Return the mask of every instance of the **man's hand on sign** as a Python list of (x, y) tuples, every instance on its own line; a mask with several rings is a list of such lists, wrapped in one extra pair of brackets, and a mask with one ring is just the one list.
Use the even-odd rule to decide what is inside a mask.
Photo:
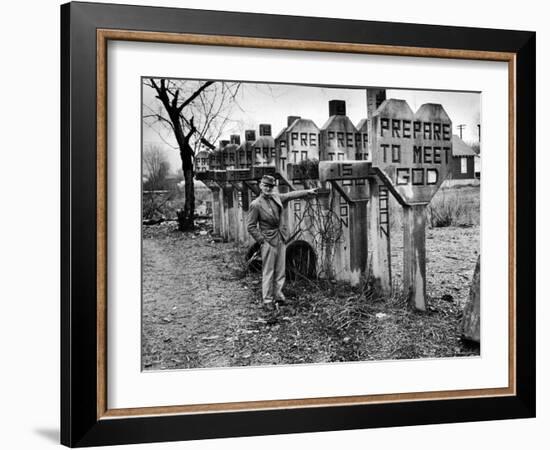
[(318, 193), (318, 188), (311, 188), (313, 189), (308, 189), (308, 195), (311, 195), (316, 196)]

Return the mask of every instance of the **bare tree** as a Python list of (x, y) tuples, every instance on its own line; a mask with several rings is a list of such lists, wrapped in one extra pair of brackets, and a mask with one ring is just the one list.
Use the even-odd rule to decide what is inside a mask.
[(173, 188), (166, 193), (167, 185), (167, 179), (170, 169), (170, 165), (165, 151), (161, 146), (155, 145), (149, 145), (144, 151), (142, 156), (143, 168), (143, 218), (151, 224), (164, 220), (166, 211), (165, 207), (175, 194)]
[(165, 188), (165, 184), (166, 178), (169, 172), (170, 166), (165, 153), (161, 147), (156, 145), (151, 145), (145, 149), (143, 155), (143, 161), (144, 175), (146, 180), (144, 184), (144, 189), (153, 191), (157, 190), (161, 190)]
[(194, 177), (193, 164), (195, 152), (202, 147), (214, 149), (215, 143), (222, 134), (230, 121), (230, 114), (233, 107), (237, 106), (236, 98), (241, 83), (187, 80), (179, 80), (150, 78), (143, 83), (153, 89), (160, 104), (156, 107), (149, 105), (144, 105), (144, 120), (148, 125), (156, 128), (160, 136), (167, 141), (172, 137), (176, 143), (175, 148), (179, 151), (185, 184), (185, 198), (184, 209), (178, 212), (178, 223), (180, 231), (188, 231), (194, 229), (194, 209), (195, 205), (193, 178)]

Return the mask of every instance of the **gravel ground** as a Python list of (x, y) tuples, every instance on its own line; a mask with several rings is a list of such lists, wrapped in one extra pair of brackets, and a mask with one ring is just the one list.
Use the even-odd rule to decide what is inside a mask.
[[(231, 243), (215, 242), (206, 229), (201, 233), (178, 233), (174, 221), (143, 228), (142, 366), (144, 370), (174, 369), (347, 361), (468, 356), (479, 354), (479, 349), (466, 346), (460, 339), (460, 323), (479, 249), (479, 229), (452, 227), (427, 230), (428, 312), (421, 313), (410, 310), (399, 294), (387, 299), (375, 298), (372, 292), (322, 281), (287, 283), (286, 290), (291, 305), (283, 307), (275, 317), (266, 317), (260, 306), (260, 275), (247, 272), (243, 264), (243, 251)], [(401, 282), (402, 236), (395, 232), (392, 238), (392, 266), (394, 285), (399, 286)]]
[[(479, 226), (473, 227), (451, 227), (426, 229), (426, 258), (427, 296), (434, 298), (440, 298), (445, 295), (449, 295), (462, 306), (468, 297), (469, 289), (469, 284), (472, 278), (479, 252)], [(392, 271), (394, 284), (401, 286), (402, 282), (403, 238), (402, 232), (394, 232), (392, 236)]]

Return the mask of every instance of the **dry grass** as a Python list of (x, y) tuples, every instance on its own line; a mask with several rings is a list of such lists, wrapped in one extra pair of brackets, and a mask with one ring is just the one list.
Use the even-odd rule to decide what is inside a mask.
[(427, 208), (428, 222), (432, 228), (438, 227), (455, 226), (466, 226), (479, 225), (480, 210), (479, 193), (479, 187), (464, 187), (460, 188), (440, 189)]
[(479, 355), (479, 349), (465, 345), (460, 339), (460, 325), (462, 317), (462, 309), (457, 303), (430, 297), (428, 311), (424, 313), (409, 308), (405, 298), (399, 294), (387, 299), (379, 298), (370, 289), (358, 288), (354, 289), (347, 285), (322, 282), (310, 283), (298, 282), (287, 286), (288, 295), (296, 301), (296, 312), (304, 322), (314, 321), (318, 327), (340, 345), (332, 347), (330, 361), (341, 361), (385, 360), (469, 356)]
[[(437, 192), (426, 209), (427, 217), (427, 225), (432, 228), (447, 227), (451, 226), (462, 227), (476, 226), (480, 224), (480, 190), (479, 186), (455, 186), (457, 187), (442, 188)], [(401, 206), (394, 197), (390, 195), (390, 225), (394, 231), (401, 229), (403, 224), (403, 214)]]

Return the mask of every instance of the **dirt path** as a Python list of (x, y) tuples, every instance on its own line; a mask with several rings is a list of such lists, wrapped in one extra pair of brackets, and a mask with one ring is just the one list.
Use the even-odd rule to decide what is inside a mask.
[(171, 224), (144, 228), (143, 251), (143, 337), (142, 364), (144, 370), (196, 368), (328, 362), (343, 359), (337, 355), (339, 338), (323, 325), (322, 313), (316, 308), (314, 292), (296, 294), (290, 288), (286, 291), (294, 301), (293, 305), (282, 308), (274, 323), (267, 323), (259, 301), (261, 285), (260, 275), (243, 272), (242, 255), (233, 243), (213, 243), (210, 236), (196, 236), (175, 232)]
[(143, 286), (143, 367), (149, 369), (201, 367), (215, 367), (232, 365), (230, 359), (234, 352), (234, 341), (247, 332), (250, 321), (254, 319), (259, 310), (248, 287), (232, 275), (232, 244), (212, 244), (205, 236), (182, 238), (168, 231), (155, 239), (145, 238), (143, 242), (143, 265), (144, 269)]

